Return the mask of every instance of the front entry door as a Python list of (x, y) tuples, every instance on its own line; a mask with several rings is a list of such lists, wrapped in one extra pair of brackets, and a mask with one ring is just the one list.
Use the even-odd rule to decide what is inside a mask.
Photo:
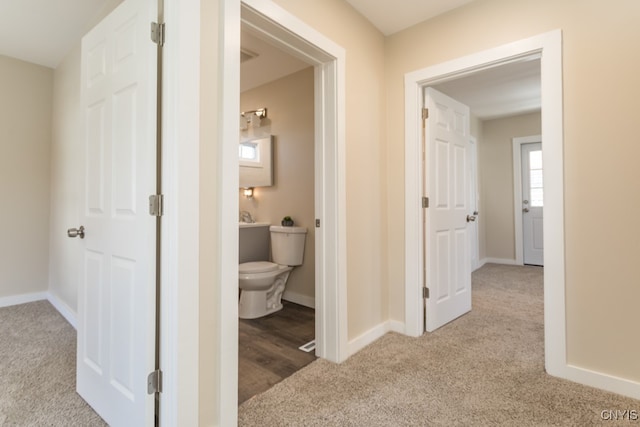
[(147, 393), (147, 375), (155, 369), (155, 218), (148, 214), (148, 196), (155, 193), (156, 161), (156, 45), (151, 42), (149, 34), (150, 23), (157, 15), (156, 2), (147, 0), (126, 0), (83, 38), (81, 56), (81, 116), (84, 123), (81, 205), (80, 216), (84, 231), (78, 303), (77, 391), (109, 425), (116, 426), (137, 426), (154, 425), (154, 396)]
[(425, 106), (428, 110), (428, 118), (425, 125), (426, 169), (424, 186), (430, 201), (426, 214), (425, 241), (426, 285), (429, 289), (429, 296), (426, 301), (426, 330), (430, 332), (471, 310), (471, 288), (470, 235), (467, 223), (474, 220), (469, 194), (470, 186), (468, 168), (469, 163), (470, 117), (469, 108), (453, 99), (431, 88), (427, 88), (425, 94)]
[(522, 213), (523, 235), (523, 264), (536, 265), (542, 266), (544, 262), (543, 227), (543, 179), (542, 150), (541, 143), (528, 143), (521, 146), (522, 184)]

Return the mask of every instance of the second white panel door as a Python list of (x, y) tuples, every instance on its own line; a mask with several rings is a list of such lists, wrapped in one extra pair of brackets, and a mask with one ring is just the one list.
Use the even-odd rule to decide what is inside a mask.
[(470, 188), (468, 168), (469, 158), (469, 136), (470, 122), (469, 107), (431, 88), (426, 88), (425, 104), (429, 112), (425, 135), (426, 159), (425, 188), (430, 199), (429, 207), (426, 211), (425, 239), (426, 243), (426, 280), (430, 293), (426, 306), (426, 331), (432, 331), (471, 310), (471, 284), (470, 239), (468, 224), (473, 212), (469, 196)]

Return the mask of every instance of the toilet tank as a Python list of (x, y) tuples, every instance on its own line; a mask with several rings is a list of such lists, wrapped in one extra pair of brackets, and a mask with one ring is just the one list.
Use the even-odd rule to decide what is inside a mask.
[(304, 249), (307, 229), (303, 227), (270, 226), (271, 240), (271, 244), (272, 258), (273, 262), (280, 265), (293, 266), (297, 266), (302, 265), (303, 261)]

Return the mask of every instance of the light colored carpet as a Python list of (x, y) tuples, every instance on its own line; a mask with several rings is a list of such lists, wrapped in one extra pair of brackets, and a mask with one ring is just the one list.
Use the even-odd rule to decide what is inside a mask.
[(46, 300), (15, 306), (0, 308), (0, 426), (106, 426), (104, 422), (84, 401), (75, 391), (76, 331)]
[(543, 357), (543, 285), (541, 268), (487, 265), (473, 274), (473, 310), (467, 314), (433, 333), (415, 339), (391, 332), (339, 365), (322, 360), (317, 360), (267, 391), (248, 400), (239, 407), (239, 426), (453, 426), (490, 425), (535, 426), (573, 425), (577, 426), (629, 424), (629, 420), (615, 422), (601, 420), (602, 410), (640, 410), (640, 401), (627, 398), (545, 375)]

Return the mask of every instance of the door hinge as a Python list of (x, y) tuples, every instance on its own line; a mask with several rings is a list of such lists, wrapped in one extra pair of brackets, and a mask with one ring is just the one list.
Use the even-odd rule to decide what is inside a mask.
[(316, 228), (320, 228), (320, 219), (316, 219), (315, 222), (315, 226)]
[(148, 394), (161, 393), (162, 391), (162, 371), (158, 369), (151, 372), (148, 376), (147, 383), (148, 389), (147, 387)]
[(160, 46), (163, 46), (165, 42), (165, 23), (158, 24), (157, 22), (151, 22), (151, 40)]
[(163, 194), (157, 195), (149, 195), (149, 214), (153, 216), (159, 217), (163, 215)]
[(424, 208), (428, 208), (429, 206), (429, 198), (427, 197), (422, 197), (422, 207)]
[(423, 289), (423, 298), (429, 298), (429, 288), (425, 287), (421, 288)]
[(422, 108), (422, 120), (427, 120), (429, 116), (429, 112), (428, 108)]

